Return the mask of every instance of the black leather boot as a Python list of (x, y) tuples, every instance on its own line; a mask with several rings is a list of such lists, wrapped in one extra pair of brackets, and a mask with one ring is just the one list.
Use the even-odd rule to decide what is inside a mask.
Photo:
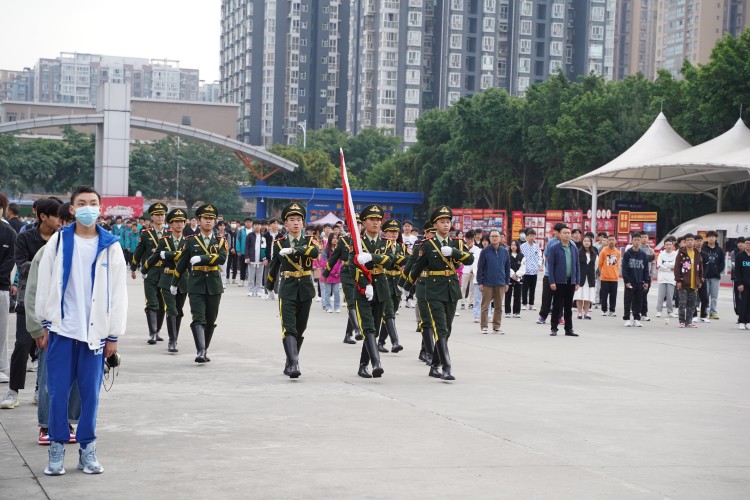
[(292, 335), (286, 335), (283, 340), (283, 345), (289, 366), (288, 371), (288, 376), (291, 378), (298, 378), (301, 374), (298, 362), (298, 352), (297, 339)]
[(368, 370), (368, 365), (370, 361), (370, 357), (365, 343), (363, 343), (362, 347), (361, 352), (358, 375), (364, 378), (372, 378), (372, 376)]
[(434, 354), (434, 333), (432, 328), (424, 328), (422, 332), (422, 338), (425, 351), (425, 364), (431, 365), (433, 360)]
[(207, 362), (206, 355), (205, 332), (204, 326), (199, 324), (191, 325), (191, 329), (196, 347), (197, 355), (195, 359), (195, 363), (203, 363)]
[(375, 334), (370, 334), (365, 336), (365, 344), (373, 367), (372, 376), (376, 378), (381, 377), (384, 371), (380, 363), (379, 353), (376, 345)]
[(400, 345), (395, 323), (395, 319), (391, 318), (386, 319), (386, 328), (392, 344), (391, 351), (393, 353), (397, 353), (403, 350), (403, 346)]
[(179, 333), (181, 325), (182, 318), (181, 316), (177, 316), (176, 319), (176, 334), (175, 339), (177, 340), (179, 336)]
[(356, 344), (356, 341), (352, 338), (352, 334), (354, 330), (354, 328), (352, 322), (351, 317), (349, 317), (347, 322), (347, 326), (343, 343), (350, 344)]
[[(440, 358), (439, 351), (433, 348), (433, 350), (431, 358), (429, 376), (437, 378), (442, 378), (442, 374), (439, 369), (440, 365)], [(429, 340), (425, 339), (427, 341), (432, 344), (433, 340), (432, 335), (432, 329), (425, 329), (425, 332), (429, 332), (430, 337)], [(430, 347), (430, 344), (426, 349)]]
[(205, 328), (205, 337), (206, 343), (205, 341), (206, 349), (206, 356), (205, 354), (206, 361), (210, 362), (212, 360), (207, 356), (207, 351), (210, 345), (216, 326), (215, 324), (213, 325), (206, 325)]
[(160, 337), (159, 332), (161, 331), (165, 318), (165, 314), (166, 314), (165, 310), (161, 309), (157, 311), (156, 310), (157, 315), (156, 324), (156, 340), (159, 341), (163, 341), (164, 339)]
[(173, 353), (178, 352), (176, 345), (177, 339), (177, 317), (172, 315), (166, 317), (169, 341), (168, 344), (168, 352)]
[(352, 325), (355, 335), (355, 340), (362, 340), (363, 338), (362, 334), (359, 328), (356, 312), (354, 309), (348, 309), (349, 319), (351, 321)]
[(147, 343), (151, 345), (156, 344), (157, 340), (157, 311), (150, 310), (146, 310), (146, 314), (147, 324), (149, 332), (149, 338)]
[(419, 351), (418, 359), (423, 362), (427, 363), (426, 353), (424, 345), (424, 341), (422, 341), (421, 344), (420, 353)]
[(389, 352), (385, 345), (385, 339), (387, 338), (388, 334), (386, 326), (385, 321), (381, 321), (381, 323), (378, 337), (377, 348), (379, 352), (383, 353), (387, 353)]
[(443, 371), (441, 379), (445, 380), (455, 380), (455, 378), (451, 372), (451, 363), (446, 338), (442, 338), (437, 341), (436, 345), (436, 349), (439, 354), (440, 360), (442, 363)]

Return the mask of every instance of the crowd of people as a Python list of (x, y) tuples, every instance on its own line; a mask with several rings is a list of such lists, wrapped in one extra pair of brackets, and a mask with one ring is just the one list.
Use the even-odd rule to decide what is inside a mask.
[[(632, 233), (626, 248), (619, 248), (615, 234), (585, 232), (557, 223), (549, 240), (529, 227), (510, 240), (499, 229), (454, 231), (450, 207), (438, 206), (420, 231), (410, 222), (384, 218), (383, 207), (371, 203), (358, 214), (355, 234), (342, 223), (305, 225), (307, 214), (303, 204), (291, 203), (282, 208), (281, 218), (224, 220), (217, 206), (205, 204), (192, 213), (157, 202), (148, 207), (148, 216), (130, 219), (100, 215), (98, 194), (90, 187), (81, 187), (66, 203), (54, 197), (34, 202), (35, 222), (26, 224), (1, 193), (0, 197), (0, 240), (0, 381), (10, 384), (0, 408), (11, 409), (19, 405), (19, 392), (26, 387), (27, 370), (37, 370), (34, 402), (38, 404), (39, 444), (50, 445), (47, 475), (64, 475), (64, 443), (77, 442), (81, 445), (78, 468), (90, 474), (104, 471), (96, 456), (96, 409), (104, 368), (116, 364), (117, 338), (124, 333), (127, 313), (126, 275), (142, 277), (148, 345), (160, 345), (162, 328), (166, 324), (168, 352), (177, 354), (185, 302), (189, 302), (196, 364), (210, 363), (209, 350), (218, 325), (221, 296), (230, 285), (246, 288), (249, 299), (277, 301), (285, 363), (282, 373), (293, 379), (302, 376), (299, 357), (313, 303), (319, 303), (323, 313), (341, 314), (344, 344), (362, 343), (357, 373), (362, 378), (381, 378), (385, 372), (379, 353), (402, 352), (395, 320), (402, 307), (412, 309), (422, 341), (418, 359), (429, 366), (428, 376), (455, 381), (448, 345), (455, 317), (469, 311), (481, 334), (503, 334), (503, 319), (522, 319), (523, 311), (531, 311), (537, 324), (549, 326), (549, 335), (578, 337), (573, 318), (586, 322), (598, 309), (602, 316), (615, 317), (621, 281), (623, 327), (638, 328), (650, 320), (648, 295), (653, 284), (656, 288), (655, 318), (676, 318), (678, 328), (697, 328), (699, 323), (718, 320), (719, 285), (724, 271), (732, 274), (738, 328), (750, 329), (750, 248), (741, 237), (733, 251), (726, 255), (712, 230), (703, 236), (690, 234), (667, 238), (657, 255), (648, 234)], [(16, 312), (16, 341), (8, 361), (8, 311)]]

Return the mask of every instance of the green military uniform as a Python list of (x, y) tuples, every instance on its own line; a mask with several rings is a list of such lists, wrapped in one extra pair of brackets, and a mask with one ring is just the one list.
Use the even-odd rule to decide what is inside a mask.
[[(221, 275), (220, 266), (226, 262), (228, 251), (228, 242), (223, 238), (212, 235), (206, 236), (200, 231), (183, 240), (179, 258), (172, 280), (170, 290), (173, 295), (177, 294), (182, 276), (187, 272), (188, 266), (192, 264), (187, 286), (192, 316), (191, 328), (196, 346), (197, 353), (196, 362), (203, 363), (210, 361), (207, 354), (215, 329), (221, 297), (224, 290)], [(218, 213), (217, 208), (209, 204), (198, 207), (195, 217), (216, 219)]]
[[(371, 361), (373, 369), (372, 377), (380, 377), (384, 372), (380, 362), (379, 354), (376, 343), (376, 338), (386, 307), (390, 307), (391, 295), (385, 271), (394, 260), (387, 250), (387, 242), (378, 235), (372, 238), (366, 233), (362, 237), (362, 254), (350, 256), (350, 265), (355, 268), (354, 274), (356, 289), (354, 293), (355, 310), (360, 330), (364, 336), (358, 375), (367, 378), (371, 377), (367, 370), (367, 366)], [(367, 206), (361, 211), (360, 216), (363, 221), (370, 219), (383, 219), (383, 210), (380, 206), (372, 204)], [(360, 267), (364, 267), (369, 271), (372, 282), (367, 277)], [(359, 258), (370, 259), (363, 264), (359, 264)]]
[[(399, 288), (399, 280), (402, 274), (402, 268), (408, 256), (405, 245), (397, 240), (386, 239), (386, 251), (393, 256), (393, 260), (385, 271), (386, 277), (389, 287), (391, 299), (390, 304), (386, 305), (383, 321), (381, 322), (379, 339), (378, 340), (378, 348), (380, 352), (389, 352), (385, 347), (385, 341), (386, 337), (390, 337), (391, 341), (391, 352), (397, 353), (404, 349), (399, 342), (395, 321), (395, 317), (400, 304), (401, 294)], [(387, 233), (399, 235), (401, 230), (401, 223), (393, 218), (384, 222), (382, 226), (383, 231)]]
[(362, 340), (361, 332), (359, 332), (354, 302), (355, 283), (354, 280), (354, 267), (349, 265), (349, 258), (352, 253), (353, 255), (352, 240), (350, 236), (341, 236), (335, 250), (332, 252), (322, 273), (323, 277), (327, 278), (333, 268), (340, 259), (343, 262), (340, 274), (341, 283), (347, 307), (349, 317), (345, 334), (344, 343), (351, 344), (356, 344), (356, 342), (352, 337), (352, 333), (356, 331), (356, 340)]
[[(420, 277), (412, 284), (415, 288), (417, 321), (418, 323), (418, 330), (422, 335), (422, 346), (418, 358), (429, 365), (432, 365), (434, 346), (434, 337), (431, 329), (426, 329), (423, 319), (427, 317), (429, 313), (426, 301), (425, 281)], [(424, 234), (415, 242), (412, 248), (412, 253), (408, 258), (405, 265), (400, 282), (401, 286), (407, 288), (411, 288), (408, 277), (412, 268), (416, 262), (419, 256), (419, 250), (424, 242), (434, 236), (435, 230), (431, 223), (427, 222), (423, 227)]]
[[(148, 260), (156, 251), (159, 241), (167, 231), (163, 228), (152, 227), (142, 230), (139, 236), (139, 242), (133, 255), (130, 266), (131, 271), (135, 272), (142, 260), (146, 259), (141, 270), (144, 275), (144, 291), (146, 302), (145, 310), (149, 332), (149, 338), (148, 343), (153, 345), (163, 340), (158, 334), (164, 321), (165, 307), (164, 299), (158, 287), (158, 283), (162, 273), (160, 261), (150, 266)], [(168, 209), (164, 203), (154, 203), (148, 209), (149, 216), (166, 214)]]
[[(309, 317), (312, 301), (317, 294), (311, 278), (312, 262), (319, 256), (319, 249), (314, 241), (314, 237), (301, 234), (296, 238), (289, 233), (286, 237), (277, 238), (273, 244), (276, 250), (269, 266), (266, 284), (267, 290), (273, 290), (276, 277), (280, 276), (281, 282), (279, 288), (279, 311), (282, 329), (282, 341), (286, 356), (284, 374), (297, 379), (301, 374), (299, 367), (299, 355)], [(303, 223), (307, 214), (305, 208), (300, 203), (290, 203), (282, 209), (282, 219), (285, 223), (290, 216), (301, 216)]]
[[(425, 281), (426, 315), (422, 320), (427, 322), (426, 328), (431, 329), (436, 342), (436, 349), (443, 366), (443, 372), (441, 376), (444, 380), (454, 380), (451, 370), (450, 358), (447, 344), (451, 331), (457, 303), (461, 295), (460, 287), (456, 271), (456, 266), (473, 264), (473, 255), (465, 250), (463, 240), (459, 238), (441, 238), (438, 234), (420, 245), (417, 259), (409, 272), (409, 281), (413, 282), (420, 277)], [(433, 211), (430, 219), (433, 224), (444, 218), (452, 219), (452, 210), (446, 206), (441, 206)], [(434, 355), (430, 376), (437, 376), (437, 362)], [(451, 252), (444, 256), (444, 249)]]
[[(178, 238), (172, 232), (160, 239), (157, 249), (148, 259), (147, 264), (162, 271), (157, 284), (166, 307), (168, 336), (169, 336), (168, 352), (178, 352), (176, 345), (183, 313), (183, 307), (187, 297), (188, 281), (188, 273), (183, 273), (178, 282), (176, 295), (170, 294), (170, 289), (178, 260), (179, 260), (184, 239), (182, 235)], [(170, 225), (174, 222), (187, 220), (186, 213), (183, 209), (174, 209), (167, 214), (166, 220)]]

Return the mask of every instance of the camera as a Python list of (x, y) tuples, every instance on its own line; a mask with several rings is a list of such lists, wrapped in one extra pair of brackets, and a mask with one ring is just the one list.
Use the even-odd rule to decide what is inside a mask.
[(105, 363), (104, 372), (108, 373), (111, 368), (115, 368), (120, 366), (122, 357), (117, 353), (112, 354), (112, 355), (105, 359)]

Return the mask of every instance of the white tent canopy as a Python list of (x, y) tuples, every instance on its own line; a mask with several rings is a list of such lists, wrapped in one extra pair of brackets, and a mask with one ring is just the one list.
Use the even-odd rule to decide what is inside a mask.
[(313, 221), (317, 224), (329, 224), (334, 225), (337, 223), (342, 221), (342, 219), (338, 217), (334, 214), (332, 212), (328, 212), (323, 218)]
[(688, 233), (696, 234), (701, 231), (714, 230), (719, 232), (720, 236), (727, 238), (750, 237), (750, 212), (722, 212), (724, 213), (709, 214), (685, 222), (674, 228), (655, 248), (661, 249), (667, 236), (673, 235), (677, 237), (682, 236)]
[[(740, 119), (733, 128), (720, 136), (692, 148), (671, 127), (661, 112), (646, 133), (629, 149), (607, 164), (575, 179), (559, 184), (558, 188), (579, 189), (592, 195), (592, 213), (596, 213), (598, 195), (612, 191), (690, 193), (705, 194), (717, 199), (717, 211), (721, 211), (721, 204), (724, 186), (750, 180), (750, 131)], [(709, 193), (717, 189), (716, 196)], [(593, 220), (592, 231), (597, 226)]]

